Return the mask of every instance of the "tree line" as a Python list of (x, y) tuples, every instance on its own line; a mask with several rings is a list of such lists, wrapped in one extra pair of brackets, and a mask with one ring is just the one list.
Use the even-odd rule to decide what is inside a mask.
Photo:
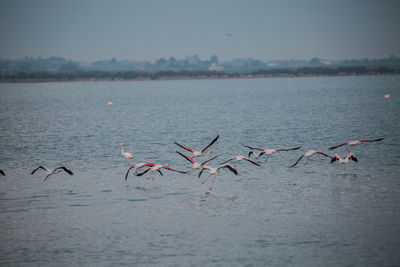
[(229, 73), (221, 71), (193, 71), (189, 70), (179, 71), (170, 70), (152, 71), (74, 71), (59, 71), (55, 72), (49, 71), (21, 72), (10, 74), (0, 74), (0, 82), (46, 81), (68, 81), (91, 80), (150, 80), (173, 79), (220, 78), (262, 77), (300, 76), (321, 76), (350, 75), (383, 74), (399, 74), (400, 70), (393, 69), (386, 67), (380, 67), (373, 69), (369, 69), (363, 66), (347, 67), (343, 66), (338, 68), (316, 67), (305, 67), (293, 69), (261, 69), (253, 72), (243, 73)]

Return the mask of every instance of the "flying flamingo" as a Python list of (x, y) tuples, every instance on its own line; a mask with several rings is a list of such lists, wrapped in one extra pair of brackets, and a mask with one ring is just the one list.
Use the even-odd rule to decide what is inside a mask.
[(308, 164), (311, 157), (315, 154), (320, 154), (326, 157), (332, 157), (323, 152), (315, 150), (310, 150), (308, 151), (307, 152), (302, 154), (296, 162), (297, 163), (295, 163), (291, 166), (289, 167), (293, 167), (298, 164), (298, 163), (304, 156), (306, 157), (306, 161), (305, 161), (304, 165)]
[(206, 146), (203, 150), (199, 151), (193, 149), (179, 144), (176, 142), (174, 142), (175, 144), (188, 151), (192, 152), (193, 155), (192, 158), (203, 156), (207, 154), (213, 153), (210, 151), (207, 152), (209, 153), (205, 153), (206, 150), (216, 142), (219, 137), (219, 134), (210, 144)]
[(261, 153), (255, 154), (254, 152), (250, 151), (248, 156), (254, 155), (255, 157), (255, 159), (257, 159), (265, 153), (267, 155), (265, 161), (267, 161), (269, 157), (270, 156), (274, 153), (281, 151), (287, 151), (296, 150), (302, 148), (300, 147), (302, 146), (293, 148), (285, 149), (270, 149), (258, 147), (252, 147), (244, 145), (242, 145), (250, 149), (262, 151)]
[(200, 177), (205, 169), (209, 169), (209, 173), (208, 177), (201, 183), (204, 184), (212, 175), (214, 176), (210, 187), (209, 190), (211, 190), (213, 185), (215, 182), (216, 176), (220, 171), (221, 169), (226, 168), (227, 168), (236, 175), (238, 175), (238, 173), (234, 166), (229, 163), (225, 163), (216, 168), (215, 168), (208, 166), (209, 165), (203, 167), (203, 168), (199, 173), (198, 177), (200, 178)]
[(215, 156), (212, 158), (207, 160), (202, 163), (201, 164), (197, 162), (192, 158), (181, 153), (177, 151), (175, 152), (179, 154), (183, 157), (189, 161), (192, 162), (193, 165), (191, 169), (187, 173), (191, 174), (192, 173), (196, 170), (199, 170), (203, 168), (206, 163), (214, 159), (219, 156)]
[(129, 152), (125, 152), (124, 149), (125, 144), (123, 141), (121, 144), (122, 148), (121, 153), (128, 161), (130, 163), (132, 162), (129, 160), (133, 159), (132, 153), (131, 155)]
[(349, 152), (351, 151), (352, 147), (357, 146), (355, 145), (361, 144), (367, 142), (375, 142), (384, 140), (384, 138), (377, 138), (379, 139), (367, 140), (359, 140), (349, 141), (336, 146), (330, 147), (329, 150), (331, 150), (335, 149), (344, 145), (348, 145), (349, 146), (348, 151)]
[(358, 161), (354, 153), (350, 152), (349, 152), (345, 158), (343, 159), (340, 155), (336, 154), (333, 155), (331, 161), (331, 163), (335, 162), (337, 160), (341, 163), (343, 164), (347, 164), (348, 163), (350, 159), (356, 162), (358, 162)]
[(134, 174), (136, 175), (138, 170), (142, 168), (147, 166), (152, 167), (156, 165), (157, 164), (151, 163), (137, 163), (139, 164), (134, 164), (130, 166), (127, 172), (125, 177), (125, 181), (127, 180), (129, 172), (130, 172), (130, 170), (136, 167), (135, 173)]
[(239, 161), (244, 160), (245, 160), (255, 165), (260, 166), (260, 165), (248, 157), (243, 156), (239, 155), (235, 156), (234, 156), (229, 159), (226, 161), (221, 164), (223, 164), (227, 163), (233, 160)]
[(42, 166), (39, 166), (31, 172), (31, 176), (32, 175), (39, 169), (42, 169), (46, 171), (47, 175), (44, 180), (45, 182), (48, 178), (48, 177), (55, 174), (63, 171), (63, 170), (69, 174), (69, 175), (73, 175), (73, 172), (69, 169), (64, 166), (58, 167), (52, 170)]
[(158, 164), (155, 165), (145, 170), (144, 172), (136, 174), (136, 176), (141, 176), (145, 174), (149, 171), (150, 171), (151, 175), (148, 179), (152, 178), (154, 181), (154, 179), (156, 172), (158, 172), (162, 175), (161, 169), (165, 169), (176, 172), (182, 173), (186, 173), (188, 172), (176, 170), (169, 167), (168, 166), (169, 164), (164, 165)]
[(4, 176), (5, 176), (5, 174), (2, 168), (0, 168), (0, 174)]

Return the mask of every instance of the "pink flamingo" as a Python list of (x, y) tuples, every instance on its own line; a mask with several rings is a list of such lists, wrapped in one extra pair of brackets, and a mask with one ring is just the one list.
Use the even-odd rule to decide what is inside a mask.
[(299, 161), (304, 157), (306, 157), (306, 161), (305, 161), (304, 165), (306, 165), (308, 164), (311, 157), (315, 154), (320, 154), (326, 157), (332, 157), (323, 152), (315, 150), (310, 150), (308, 151), (307, 152), (302, 154), (296, 162), (297, 163), (295, 163), (291, 166), (289, 167), (293, 167), (298, 164)]
[(69, 174), (69, 175), (73, 175), (73, 172), (69, 169), (64, 166), (58, 167), (52, 170), (42, 166), (39, 166), (31, 172), (31, 176), (32, 175), (39, 169), (42, 169), (46, 171), (47, 175), (44, 180), (45, 182), (50, 176), (63, 171), (63, 170)]
[(164, 165), (158, 164), (155, 165), (145, 170), (144, 172), (136, 174), (136, 176), (141, 176), (145, 174), (149, 171), (150, 171), (151, 175), (148, 179), (152, 178), (154, 180), (156, 172), (158, 172), (162, 175), (161, 169), (165, 169), (176, 172), (182, 173), (186, 173), (188, 172), (176, 170), (169, 167), (168, 166), (169, 164)]
[(206, 146), (203, 150), (199, 151), (193, 149), (179, 144), (180, 143), (174, 142), (174, 143), (184, 149), (193, 153), (192, 159), (193, 158), (203, 156), (207, 154), (211, 154), (213, 152), (209, 151), (207, 152), (209, 153), (205, 153), (205, 151), (217, 141), (219, 137), (219, 134), (210, 144)]
[(123, 141), (121, 144), (122, 148), (121, 153), (127, 160), (130, 164), (132, 162), (129, 160), (133, 159), (132, 153), (131, 155), (129, 152), (125, 152), (124, 149), (125, 144)]
[(136, 166), (136, 169), (134, 175), (136, 175), (138, 170), (142, 168), (147, 166), (152, 167), (156, 165), (157, 164), (151, 163), (137, 163), (139, 164), (134, 164), (130, 166), (127, 172), (125, 177), (125, 181), (126, 181), (129, 173), (131, 169), (135, 168)]
[(339, 145), (330, 147), (329, 150), (333, 150), (344, 145), (348, 145), (349, 146), (348, 151), (349, 152), (351, 151), (352, 147), (356, 146), (356, 145), (365, 143), (366, 142), (375, 142), (384, 140), (384, 138), (377, 138), (379, 139), (367, 140), (358, 140), (350, 141), (343, 143)]
[(267, 161), (270, 156), (274, 153), (281, 151), (286, 151), (297, 150), (301, 148), (301, 146), (293, 148), (285, 149), (286, 148), (278, 149), (270, 149), (258, 147), (252, 147), (244, 145), (242, 145), (250, 149), (257, 150), (261, 151), (261, 152), (257, 154), (252, 151), (250, 151), (248, 156), (254, 155), (256, 159), (257, 159), (264, 154), (266, 154), (267, 155), (265, 161)]
[(201, 164), (197, 162), (192, 158), (181, 153), (177, 151), (175, 152), (177, 153), (189, 161), (193, 164), (192, 168), (187, 173), (191, 174), (192, 173), (196, 170), (199, 170), (203, 168), (206, 163), (214, 159), (219, 156), (215, 156), (212, 158), (207, 160), (202, 163)]
[(215, 182), (216, 176), (220, 171), (221, 169), (226, 168), (227, 168), (236, 175), (238, 175), (238, 173), (234, 166), (229, 163), (225, 163), (216, 168), (215, 168), (208, 166), (204, 166), (202, 170), (199, 173), (198, 177), (200, 178), (200, 177), (205, 169), (209, 169), (209, 173), (208, 177), (201, 183), (204, 184), (212, 175), (214, 176), (209, 190), (211, 190), (212, 187)]

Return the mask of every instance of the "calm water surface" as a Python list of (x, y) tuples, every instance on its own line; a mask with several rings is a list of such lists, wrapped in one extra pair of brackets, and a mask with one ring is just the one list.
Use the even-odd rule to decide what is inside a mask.
[[(126, 265), (265, 266), (392, 266), (400, 263), (400, 76), (179, 81), (11, 84), (0, 84), (0, 145), (0, 165), (7, 173), (0, 178), (0, 264), (9, 266), (54, 265)], [(188, 175), (164, 171), (153, 180), (130, 175), (127, 181), (123, 179), (130, 164), (122, 157), (120, 142), (125, 141), (127, 151), (135, 155), (134, 162), (169, 163), (171, 167), (186, 171), (192, 165), (174, 151), (186, 152), (175, 145), (174, 141), (200, 150), (208, 144), (218, 133), (221, 137), (211, 149), (218, 158), (211, 163), (215, 165), (235, 155), (246, 155), (249, 151), (240, 144), (273, 148), (303, 146), (300, 150), (276, 153), (258, 167), (245, 162), (237, 163), (238, 177), (227, 170), (221, 170), (211, 191), (209, 182), (202, 184), (196, 173)], [(382, 142), (359, 145), (353, 149), (360, 162), (350, 162), (345, 168), (339, 164), (329, 164), (329, 158), (313, 156), (309, 164), (288, 168), (303, 153), (313, 148), (332, 154), (328, 147), (352, 140), (385, 137)], [(54, 167), (65, 165), (72, 169), (75, 175), (58, 174), (43, 182), (45, 172), (29, 173), (39, 165)], [(344, 156), (347, 150), (342, 147), (334, 151)], [(387, 100), (383, 96), (389, 93), (391, 97)], [(106, 106), (110, 100), (115, 105)]]

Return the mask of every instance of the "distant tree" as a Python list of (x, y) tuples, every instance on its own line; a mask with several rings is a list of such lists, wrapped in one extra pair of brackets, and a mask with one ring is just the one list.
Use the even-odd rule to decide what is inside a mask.
[(60, 69), (58, 70), (63, 71), (78, 71), (79, 69), (79, 65), (75, 63), (71, 62), (61, 65)]
[(219, 63), (218, 58), (216, 55), (212, 55), (209, 61), (211, 65), (212, 64), (214, 63), (217, 64)]

